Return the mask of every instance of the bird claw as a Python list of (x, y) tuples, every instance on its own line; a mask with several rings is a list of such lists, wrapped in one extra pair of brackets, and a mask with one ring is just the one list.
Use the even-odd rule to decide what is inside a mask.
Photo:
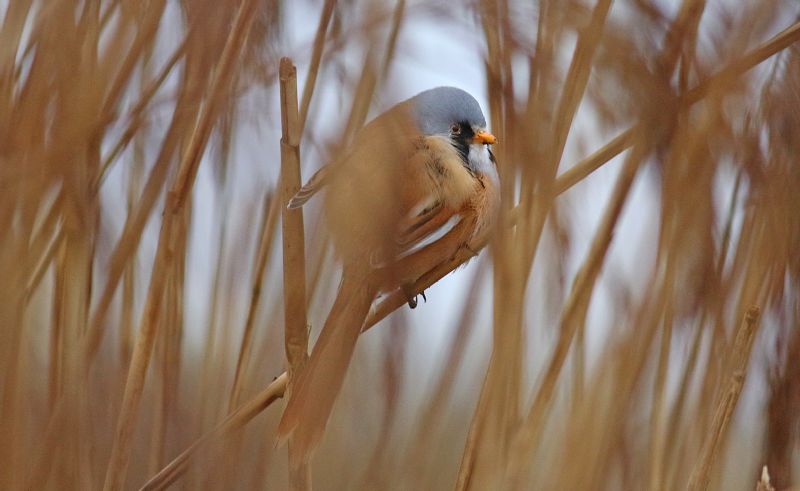
[[(417, 294), (414, 294), (410, 289), (406, 287), (401, 287), (404, 293), (408, 304), (411, 309), (415, 309), (418, 304), (417, 298)], [(427, 299), (424, 290), (418, 295), (421, 295), (425, 303), (427, 303)]]

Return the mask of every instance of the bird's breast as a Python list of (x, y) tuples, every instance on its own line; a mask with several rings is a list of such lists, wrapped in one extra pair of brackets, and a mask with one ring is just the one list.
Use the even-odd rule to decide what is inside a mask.
[(424, 139), (425, 148), (420, 152), (428, 179), (442, 202), (449, 208), (458, 209), (470, 200), (476, 192), (476, 188), (480, 187), (481, 183), (473, 169), (465, 165), (459, 152), (446, 137), (432, 136)]

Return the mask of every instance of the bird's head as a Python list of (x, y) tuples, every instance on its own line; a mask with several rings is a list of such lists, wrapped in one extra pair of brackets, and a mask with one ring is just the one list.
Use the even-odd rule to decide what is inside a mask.
[(447, 137), (459, 152), (465, 165), (472, 167), (470, 160), (470, 148), (474, 146), (491, 145), (497, 142), (496, 137), (487, 131), (485, 118), (477, 101), (466, 91), (452, 87), (438, 87), (420, 93), (411, 100), (415, 122), (423, 135)]

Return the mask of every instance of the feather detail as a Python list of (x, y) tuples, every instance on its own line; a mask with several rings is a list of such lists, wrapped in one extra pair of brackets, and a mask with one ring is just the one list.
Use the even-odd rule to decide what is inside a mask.
[(398, 259), (408, 256), (444, 238), (463, 218), (460, 214), (455, 213), (451, 210), (443, 210), (432, 219), (427, 222), (424, 226), (416, 230), (422, 233), (417, 234), (405, 244), (405, 248), (398, 254)]
[(300, 208), (308, 201), (323, 187), (329, 182), (332, 173), (330, 166), (327, 165), (320, 168), (309, 180), (306, 184), (302, 186), (294, 196), (290, 200), (286, 208), (293, 209)]
[(458, 250), (466, 245), (473, 235), (476, 220), (472, 210), (466, 209), (453, 215), (439, 230), (437, 234), (422, 242), (402, 256), (398, 258), (393, 266), (393, 271), (401, 276), (395, 279), (401, 284), (408, 284), (417, 281), (421, 276), (434, 269), (440, 264), (449, 260), (454, 257)]

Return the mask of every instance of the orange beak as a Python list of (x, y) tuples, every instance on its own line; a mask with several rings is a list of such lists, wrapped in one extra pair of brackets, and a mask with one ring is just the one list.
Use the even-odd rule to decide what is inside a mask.
[(492, 134), (488, 132), (484, 131), (478, 131), (473, 138), (473, 143), (482, 144), (487, 144), (492, 145), (497, 143), (497, 138)]

